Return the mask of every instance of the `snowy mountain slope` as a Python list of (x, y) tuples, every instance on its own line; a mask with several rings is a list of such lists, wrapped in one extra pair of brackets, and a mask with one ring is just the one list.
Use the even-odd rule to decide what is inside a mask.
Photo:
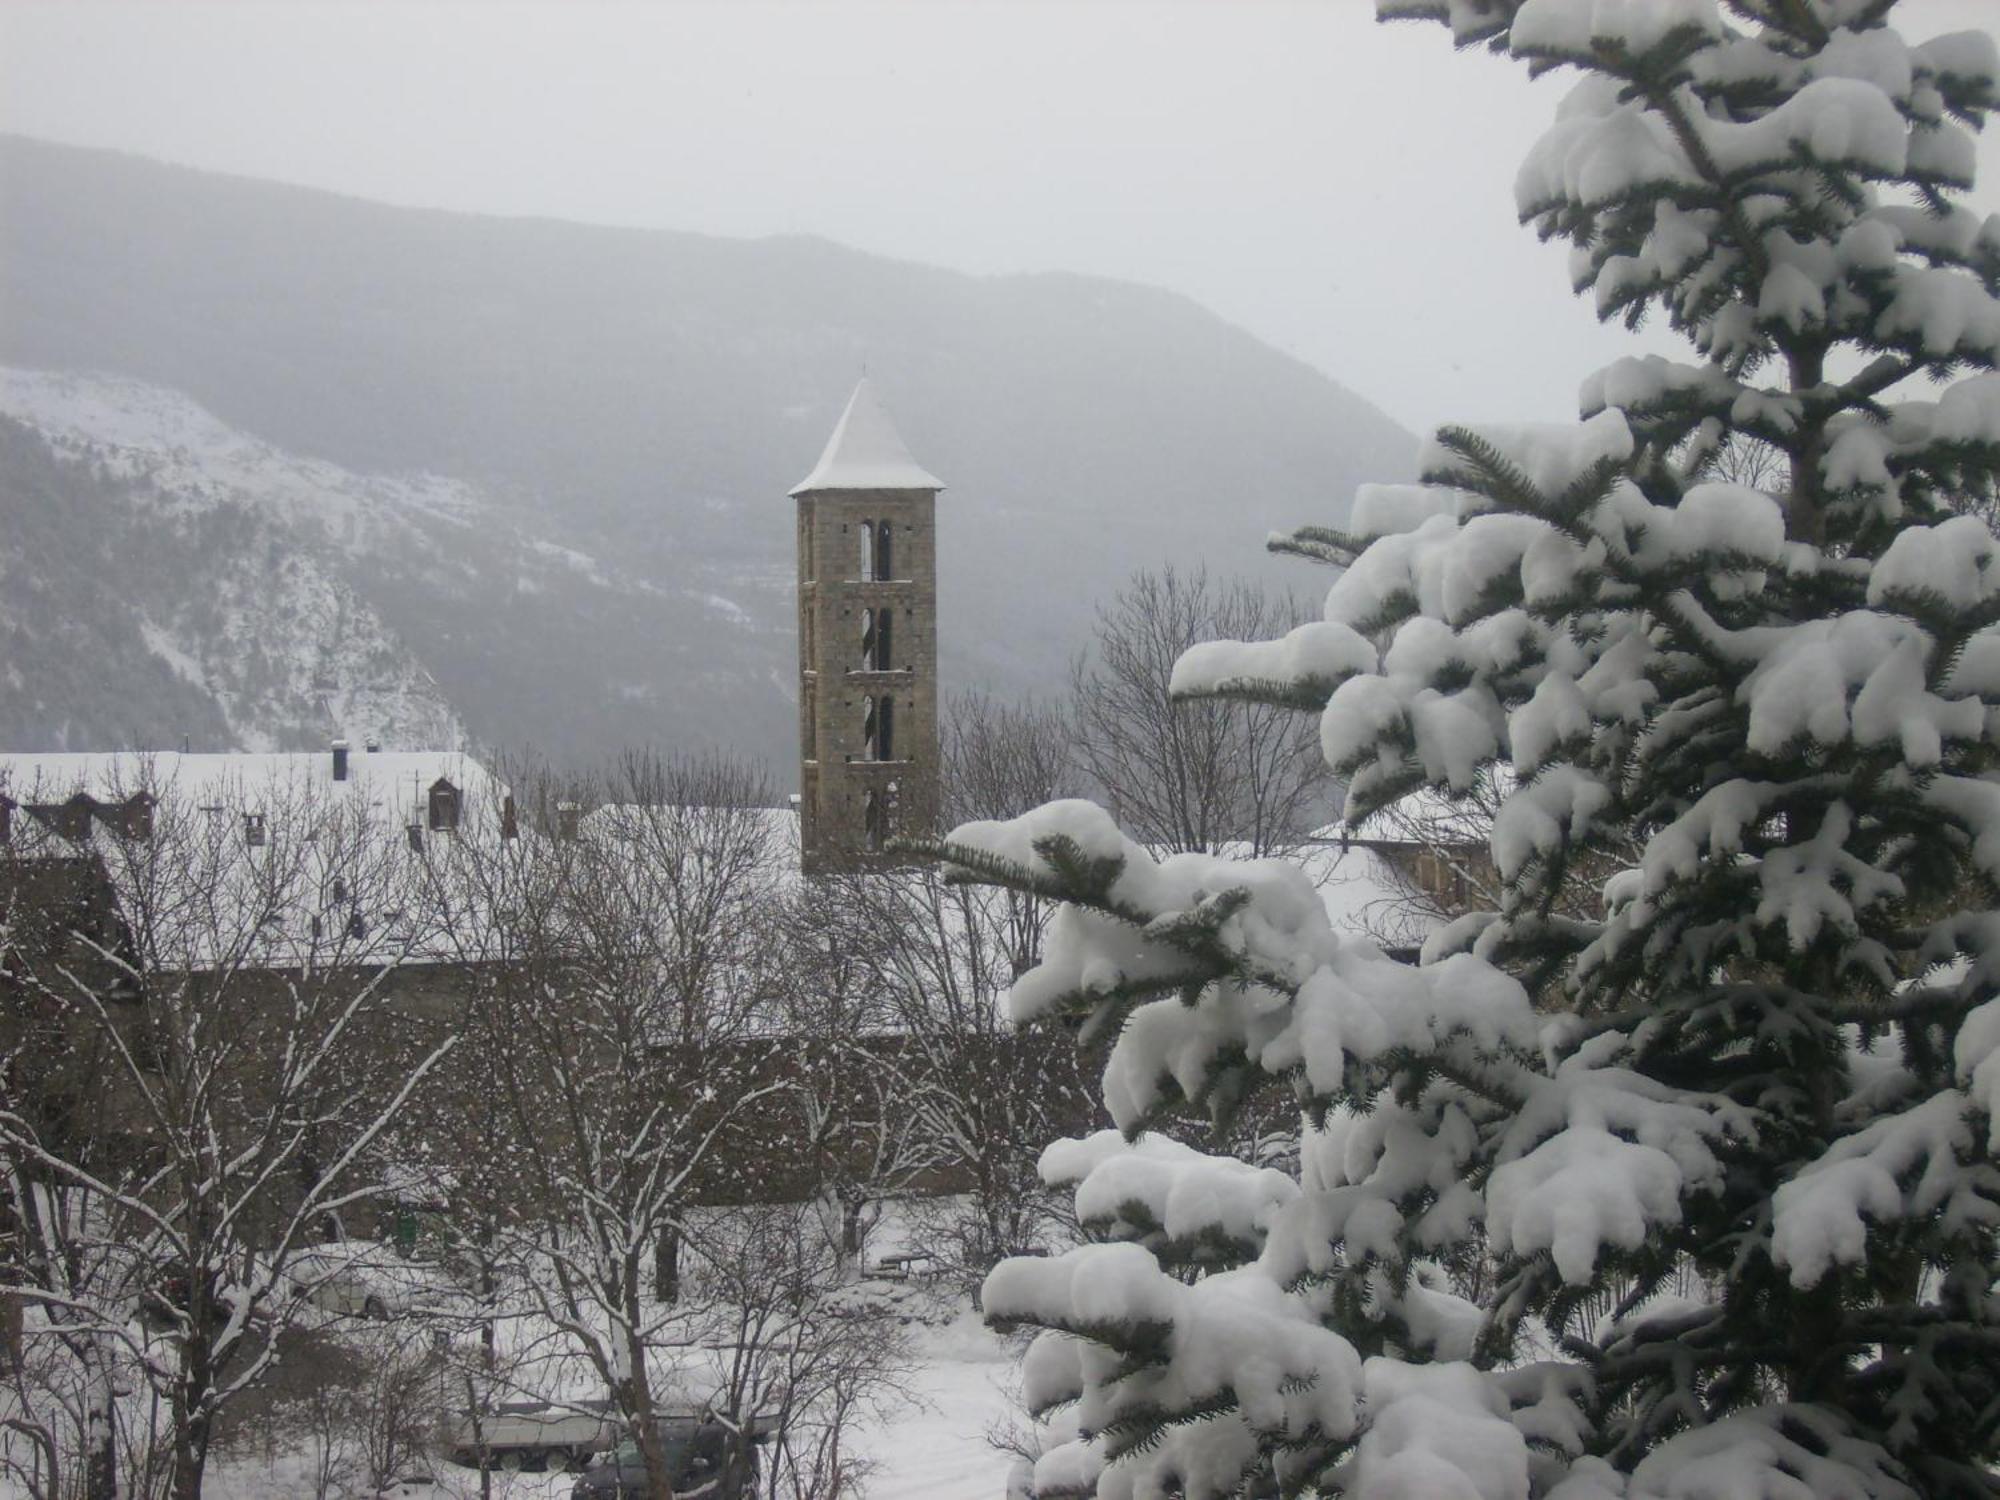
[(187, 394), (237, 439), (160, 432), (145, 405), (107, 392), (106, 438), (199, 456), (202, 480), (228, 487), (247, 462), (262, 494), (295, 493), (351, 558), (347, 576), (442, 683), (475, 738), (587, 754), (634, 741), (731, 745), (789, 769), (793, 752), (792, 486), (806, 473), (865, 364), (918, 459), (948, 484), (940, 512), (941, 663), (947, 684), (1009, 692), (1054, 681), (1088, 634), (1105, 579), (1171, 560), (1316, 585), (1304, 569), (1265, 558), (1263, 531), (1340, 518), (1355, 482), (1409, 477), (1416, 443), (1365, 401), (1178, 296), (1079, 275), (971, 277), (796, 238), (752, 241), (408, 210), (97, 152), (0, 136), (0, 365), (123, 376)]
[(389, 533), (417, 516), (470, 525), (486, 507), (485, 500), (466, 484), (429, 475), (375, 476), (353, 474), (327, 461), (296, 456), (227, 426), (188, 397), (142, 381), (106, 374), (45, 372), (0, 367), (0, 410), (41, 431), (59, 449), (90, 457), (121, 477), (145, 477), (159, 489), (138, 495), (161, 509), (202, 510), (230, 497), (245, 500), (289, 523), (308, 526), (351, 553), (386, 544)]
[[(432, 475), (366, 475), (286, 451), (233, 429), (184, 396), (128, 377), (0, 369), (0, 410), (45, 439), (67, 487), (92, 490), (92, 529), (125, 566), (154, 580), (129, 623), (145, 649), (215, 712), (192, 717), (185, 704), (142, 721), (115, 718), (126, 738), (84, 740), (104, 718), (27, 696), (9, 726), (25, 749), (112, 743), (177, 744), (184, 734), (214, 746), (262, 749), (313, 746), (340, 732), (409, 747), (456, 747), (468, 732), (453, 704), (462, 693), (477, 701), (482, 661), (496, 677), (506, 669), (496, 656), (532, 662), (522, 641), (562, 641), (564, 621), (617, 637), (621, 614), (645, 629), (625, 640), (691, 635), (699, 624), (750, 635), (751, 615), (736, 599), (707, 588), (675, 594), (524, 528), (524, 517), (475, 485)], [(10, 657), (11, 674), (46, 679), (58, 669), (47, 651), (26, 643)], [(656, 689), (637, 662), (606, 696), (643, 707)], [(483, 740), (509, 739), (509, 718), (490, 712), (473, 725)], [(42, 567), (25, 528), (15, 549), (17, 569)], [(32, 507), (34, 489), (10, 486), (9, 507)], [(73, 601), (97, 595), (82, 585), (64, 591)], [(544, 682), (577, 679), (552, 668)], [(68, 628), (87, 627), (87, 609)]]

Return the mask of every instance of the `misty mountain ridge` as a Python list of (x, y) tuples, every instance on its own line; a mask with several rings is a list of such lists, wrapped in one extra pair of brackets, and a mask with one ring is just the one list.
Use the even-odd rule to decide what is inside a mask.
[[(785, 492), (807, 471), (865, 364), (918, 458), (940, 476), (940, 623), (944, 685), (1012, 692), (1056, 685), (1103, 597), (1137, 567), (1173, 560), (1322, 587), (1324, 578), (1261, 553), (1267, 530), (1341, 519), (1355, 483), (1410, 475), (1416, 441), (1363, 400), (1173, 293), (1062, 273), (984, 278), (884, 259), (803, 237), (747, 241), (398, 208), (106, 153), (0, 136), (0, 362), (45, 373), (0, 381), (4, 409), (43, 431), (152, 454), (164, 492), (244, 491), (264, 524), (310, 545), (436, 687), (474, 740), (580, 754), (634, 741), (730, 745), (788, 767), (794, 738), (793, 517)], [(146, 427), (174, 391), (215, 425), (199, 442)], [(61, 397), (56, 372), (90, 373), (90, 390)]]

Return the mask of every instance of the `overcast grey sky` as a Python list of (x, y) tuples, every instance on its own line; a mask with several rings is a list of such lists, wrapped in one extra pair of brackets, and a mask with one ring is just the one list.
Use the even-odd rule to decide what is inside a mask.
[[(1137, 279), (1182, 291), (1326, 371), (1419, 431), (1446, 420), (1566, 418), (1582, 374), (1633, 345), (1567, 292), (1561, 249), (1541, 246), (1513, 221), (1511, 178), (1566, 86), (1481, 54), (1454, 55), (1441, 28), (1374, 25), (1370, 0), (927, 0), (686, 0), (682, 3), (212, 0), (13, 0), (0, 8), (0, 129), (413, 204), (743, 235), (808, 232), (868, 250), (980, 272), (1065, 269)], [(1902, 24), (1914, 37), (2000, 21), (2000, 0), (1913, 0)], [(1987, 140), (1980, 203), (2000, 209), (2000, 139)]]

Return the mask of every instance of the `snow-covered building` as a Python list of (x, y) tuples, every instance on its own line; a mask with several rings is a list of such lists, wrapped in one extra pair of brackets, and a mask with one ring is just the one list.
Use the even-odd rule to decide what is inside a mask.
[(1320, 889), (1336, 929), (1366, 934), (1394, 956), (1414, 959), (1427, 938), (1451, 919), (1490, 900), (1494, 890), (1489, 840), (1494, 796), (1477, 795), (1454, 801), (1430, 790), (1418, 790), (1352, 826), (1338, 822), (1316, 831), (1307, 841), (1301, 857)]
[[(510, 795), (477, 759), (460, 752), (358, 750), (338, 740), (323, 751), (267, 753), (110, 752), (0, 754), (0, 844), (13, 862), (82, 857), (95, 860), (127, 909), (142, 904), (157, 913), (163, 892), (201, 896), (201, 920), (177, 922), (171, 952), (157, 955), (195, 968), (210, 960), (282, 966), (315, 962), (424, 962), (438, 958), (419, 929), (419, 900), (408, 858), (439, 839), (506, 836), (518, 830)], [(173, 847), (171, 862), (146, 854), (155, 843)]]
[[(338, 743), (314, 753), (0, 753), (0, 1038), (45, 1036), (51, 1057), (85, 1057), (106, 1038), (90, 1016), (106, 1016), (125, 1039), (129, 1062), (90, 1082), (112, 1151), (155, 1134), (137, 1070), (159, 1066), (171, 1049), (201, 1056), (221, 1070), (249, 1117), (280, 1083), (281, 1060), (294, 1054), (300, 1030), (347, 1013), (343, 1044), (358, 1065), (354, 1099), (364, 1109), (440, 1039), (495, 968), (476, 942), (485, 924), (441, 922), (454, 850), (520, 835), (507, 789), (475, 758), (456, 752), (387, 751)], [(54, 1099), (79, 1095), (75, 1082), (45, 1069), (39, 1084)], [(83, 1046), (61, 1046), (63, 1014)]]
[(384, 751), (370, 744), (359, 750), (338, 739), (325, 751), (272, 753), (139, 751), (0, 753), (0, 804), (13, 810), (5, 832), (33, 824), (73, 840), (94, 829), (144, 838), (147, 825), (133, 820), (144, 803), (176, 797), (203, 809), (229, 809), (248, 819), (274, 804), (288, 800), (337, 798), (389, 829), (455, 833), (474, 806), (484, 803), (497, 818), (506, 793), (478, 761), (459, 751)]
[(1310, 838), (1298, 857), (1317, 886), (1335, 930), (1366, 935), (1394, 957), (1414, 958), (1424, 943), (1464, 901), (1462, 891), (1455, 903), (1448, 875), (1439, 891), (1426, 890), (1422, 879), (1433, 869), (1442, 870), (1431, 851), (1392, 840), (1345, 835), (1332, 828)]

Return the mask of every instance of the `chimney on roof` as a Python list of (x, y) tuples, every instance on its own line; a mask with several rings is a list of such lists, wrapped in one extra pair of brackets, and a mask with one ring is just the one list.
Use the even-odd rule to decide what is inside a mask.
[(331, 746), (332, 778), (334, 782), (345, 782), (349, 775), (349, 743), (344, 739), (335, 739)]
[(564, 840), (574, 840), (578, 837), (580, 822), (580, 809), (577, 803), (565, 801), (557, 803), (557, 838)]
[(365, 746), (366, 752), (370, 754), (380, 753), (381, 749), (380, 740), (372, 737), (366, 741)]
[(518, 816), (514, 796), (509, 792), (503, 797), (500, 832), (503, 839), (512, 840), (518, 836)]

